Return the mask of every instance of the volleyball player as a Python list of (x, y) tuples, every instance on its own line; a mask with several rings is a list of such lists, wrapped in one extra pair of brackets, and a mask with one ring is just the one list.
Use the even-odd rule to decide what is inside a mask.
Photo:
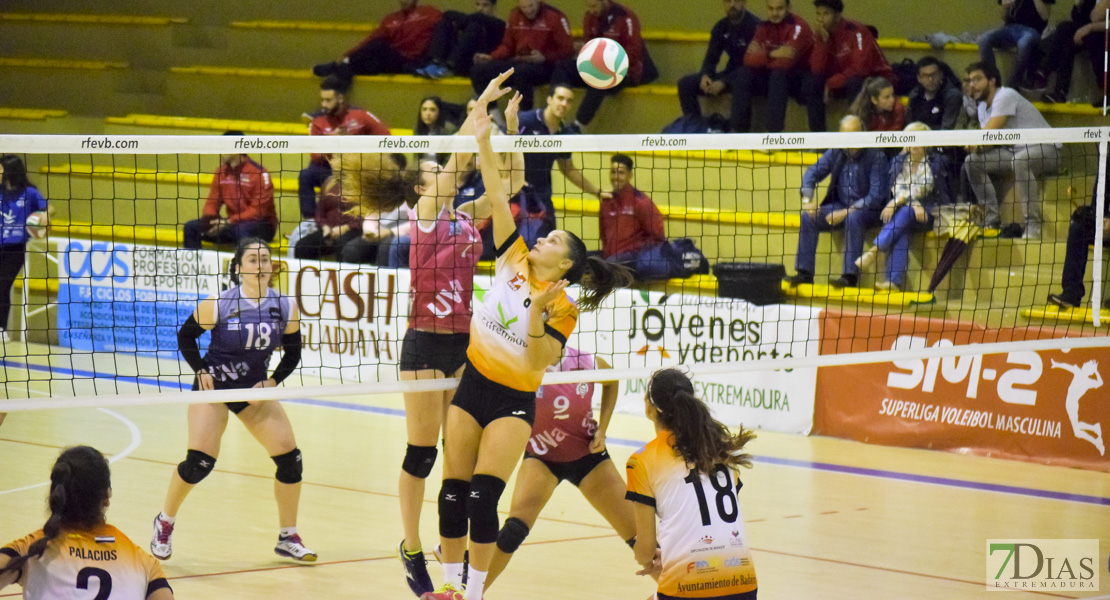
[[(400, 367), (401, 380), (435, 379), (461, 376), (470, 337), (474, 273), (483, 249), (481, 238), (475, 226), (475, 219), (485, 218), (489, 214), (488, 201), (484, 196), (464, 204), (457, 209), (454, 205), (460, 181), (468, 175), (468, 168), (459, 173), (459, 166), (473, 163), (471, 154), (452, 154), (443, 170), (423, 172), (424, 184), (418, 190), (421, 194), (409, 219), (414, 223), (409, 263), (411, 276), (409, 326), (402, 343)], [(407, 435), (407, 447), (400, 474), (399, 495), (404, 537), (398, 548), (398, 555), (405, 569), (408, 586), (418, 596), (435, 590), (427, 570), (419, 530), (426, 480), (430, 474), (438, 454), (436, 446), (454, 390), (404, 393)], [(508, 104), (505, 114), (515, 132), (520, 96), (518, 93)], [(473, 135), (473, 116), (468, 116), (459, 131), (459, 135)], [(485, 94), (497, 92), (500, 82), (494, 81), (479, 100), (489, 102)], [(519, 173), (523, 173), (523, 157), (515, 152)]]
[[(659, 583), (656, 599), (697, 598), (705, 600), (756, 600), (757, 581), (737, 496), (742, 485), (736, 468), (751, 465), (751, 456), (741, 451), (754, 436), (753, 431), (742, 429), (734, 436), (726, 426), (713, 419), (707, 407), (696, 397), (690, 380), (680, 369), (668, 368), (656, 372), (651, 379), (645, 402), (645, 413), (655, 426), (657, 437), (631, 456), (627, 462), (628, 498), (634, 503), (637, 536), (634, 548), (636, 559), (645, 569), (639, 573), (656, 575)], [(656, 562), (657, 547), (662, 557)]]
[(23, 589), (23, 598), (31, 600), (82, 597), (92, 597), (92, 591), (82, 592), (76, 590), (96, 590), (95, 597), (125, 600), (172, 600), (174, 596), (159, 563), (120, 531), (105, 521), (105, 512), (110, 503), (111, 489), (109, 464), (100, 452), (88, 446), (75, 446), (63, 451), (52, 468), (48, 501), (50, 515), (42, 529), (0, 548), (0, 590), (13, 583), (19, 583)]
[[(466, 366), (447, 416), (444, 478), (439, 497), (441, 545), (445, 583), (438, 591), (422, 595), (425, 600), (457, 600), (462, 597), (463, 559), (469, 530), (470, 540), (465, 600), (481, 600), (499, 529), (497, 510), (498, 501), (530, 434), (536, 408), (535, 395), (547, 366), (557, 359), (576, 322), (579, 309), (564, 291), (568, 284), (581, 283), (583, 294), (578, 304), (585, 310), (594, 310), (610, 291), (630, 281), (627, 271), (588, 256), (584, 243), (574, 235), (560, 229), (539, 240), (530, 252), (517, 232), (490, 139), (492, 126), (485, 103), (479, 102), (474, 111), (479, 150), (479, 163), (491, 207), (497, 258), (494, 281), (474, 310)], [(492, 97), (503, 95), (508, 90), (498, 90)]]
[[(270, 249), (262, 239), (248, 238), (239, 243), (230, 267), (231, 280), (236, 285), (214, 298), (204, 299), (178, 332), (179, 351), (195, 374), (193, 390), (220, 390), (273, 387), (285, 380), (300, 362), (301, 344), (298, 314), (293, 300), (272, 289), (273, 269)], [(302, 475), (302, 455), (296, 444), (290, 422), (281, 404), (276, 401), (236, 402), (188, 405), (188, 449), (186, 458), (173, 472), (162, 512), (155, 519), (150, 551), (159, 559), (168, 559), (172, 553), (172, 536), (178, 511), (191, 490), (213, 471), (230, 413), (234, 413), (253, 436), (261, 443), (276, 465), (274, 491), (277, 502), (280, 529), (275, 554), (300, 561), (315, 562), (317, 554), (304, 546), (296, 527)], [(213, 332), (206, 356), (201, 357), (196, 340), (206, 331)], [(279, 346), (283, 348), (283, 355), (272, 376), (266, 374), (270, 357)]]
[[(557, 486), (565, 480), (578, 487), (584, 496), (630, 546), (635, 542), (635, 524), (632, 505), (625, 497), (626, 485), (605, 448), (606, 431), (616, 405), (619, 382), (611, 381), (602, 384), (600, 418), (596, 421), (591, 407), (595, 383), (573, 383), (544, 385), (537, 392), (535, 421), (522, 463), (518, 471), (509, 515), (498, 535), (497, 546), (486, 583), (487, 589), (503, 570), (526, 537)], [(568, 346), (564, 350), (564, 356), (547, 370), (558, 372), (612, 368), (604, 360)]]

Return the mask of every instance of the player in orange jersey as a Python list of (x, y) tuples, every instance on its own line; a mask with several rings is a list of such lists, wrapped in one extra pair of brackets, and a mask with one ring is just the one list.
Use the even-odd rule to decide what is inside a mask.
[(172, 600), (174, 596), (158, 561), (104, 520), (111, 495), (109, 463), (100, 452), (88, 446), (66, 448), (58, 458), (51, 473), (49, 499), (50, 516), (42, 529), (0, 548), (0, 589), (17, 582), (23, 587), (23, 597), (28, 600), (67, 598), (85, 598), (131, 600)]
[(655, 425), (657, 437), (631, 456), (627, 462), (628, 499), (635, 503), (636, 530), (635, 557), (644, 568), (639, 574), (651, 574), (659, 580), (657, 600), (677, 598), (697, 598), (709, 600), (756, 600), (757, 580), (737, 495), (742, 486), (737, 468), (751, 465), (751, 455), (742, 452), (746, 444), (755, 437), (754, 432), (741, 428), (735, 435), (724, 425), (713, 419), (707, 407), (695, 397), (692, 382), (681, 370), (670, 368), (658, 371), (652, 377), (645, 402), (646, 415)]

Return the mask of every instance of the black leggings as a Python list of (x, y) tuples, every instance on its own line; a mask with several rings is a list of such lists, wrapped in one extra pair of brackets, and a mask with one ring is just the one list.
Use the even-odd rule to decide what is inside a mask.
[(25, 258), (26, 243), (7, 245), (0, 245), (0, 330), (7, 330), (11, 305), (11, 293), (15, 280), (23, 267)]

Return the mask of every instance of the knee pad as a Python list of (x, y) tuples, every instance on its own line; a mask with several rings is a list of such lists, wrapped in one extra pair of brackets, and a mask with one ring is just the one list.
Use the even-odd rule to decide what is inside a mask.
[(409, 444), (402, 464), (402, 470), (407, 473), (419, 479), (426, 479), (429, 475), (435, 463), (438, 453), (437, 447), (416, 446)]
[(466, 537), (468, 526), (466, 504), (470, 489), (470, 484), (465, 481), (454, 479), (444, 479), (438, 500), (439, 512), (440, 535), (445, 538), (452, 539)]
[(497, 542), (499, 527), (497, 509), (499, 499), (505, 488), (506, 483), (500, 479), (490, 475), (480, 474), (474, 476), (470, 485), (470, 493), (467, 498), (466, 511), (470, 521), (470, 538), (473, 542), (483, 544)]
[(210, 474), (213, 469), (216, 462), (215, 458), (202, 452), (190, 449), (188, 450), (186, 459), (178, 465), (178, 473), (182, 480), (189, 484), (197, 484)]
[(277, 467), (275, 475), (276, 480), (285, 484), (293, 484), (301, 482), (303, 466), (302, 459), (302, 455), (300, 449), (294, 449), (293, 451), (280, 455), (271, 457)]
[(503, 552), (507, 554), (512, 554), (518, 549), (529, 533), (529, 527), (521, 520), (515, 517), (509, 517), (499, 533), (497, 539), (497, 547)]

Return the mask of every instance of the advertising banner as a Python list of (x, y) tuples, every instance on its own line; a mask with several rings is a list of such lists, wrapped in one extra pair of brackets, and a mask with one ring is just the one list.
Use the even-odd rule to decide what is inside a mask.
[[(818, 377), (814, 433), (889, 445), (950, 450), (1110, 472), (1103, 433), (1110, 426), (1110, 403), (1104, 385), (1104, 373), (1110, 376), (1110, 353), (1105, 349), (1071, 349), (940, 358), (898, 360), (893, 362), (821, 368)], [(826, 313), (821, 321), (822, 355), (853, 351), (910, 349), (1065, 337), (1062, 332), (1032, 327), (989, 329), (966, 323), (909, 316), (860, 316)]]
[[(167, 357), (177, 357), (177, 329), (195, 309), (197, 299), (219, 293), (221, 265), (225, 264), (216, 252), (165, 248), (118, 243), (58, 238), (51, 238), (59, 267), (59, 283), (57, 321), (60, 344), (78, 350), (102, 352), (160, 352)], [(209, 336), (205, 335), (199, 342), (206, 349)]]

